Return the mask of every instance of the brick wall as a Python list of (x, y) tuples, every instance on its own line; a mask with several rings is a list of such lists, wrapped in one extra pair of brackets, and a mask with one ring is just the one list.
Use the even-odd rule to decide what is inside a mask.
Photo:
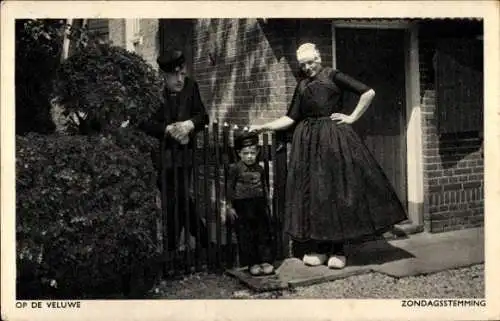
[(483, 226), (484, 210), (484, 170), (482, 150), (482, 133), (461, 133), (453, 135), (439, 135), (437, 124), (437, 111), (432, 60), (434, 52), (434, 43), (431, 37), (421, 36), (419, 45), (420, 49), (421, 102), (424, 151), (423, 149), (424, 165), (424, 222), (426, 230), (432, 232), (439, 232), (479, 226)]
[(287, 61), (276, 55), (276, 51), (282, 51), (282, 41), (272, 35), (266, 37), (257, 19), (201, 19), (196, 21), (193, 43), (193, 67), (194, 75), (200, 86), (201, 94), (209, 112), (211, 119), (238, 125), (246, 125), (250, 123), (267, 121), (280, 116), (285, 112), (287, 103), (286, 90), (286, 80), (288, 69)]

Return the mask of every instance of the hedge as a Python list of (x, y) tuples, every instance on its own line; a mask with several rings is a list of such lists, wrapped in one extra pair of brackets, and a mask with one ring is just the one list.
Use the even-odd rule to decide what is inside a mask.
[(155, 146), (155, 141), (140, 132), (124, 127), (112, 133), (87, 136), (42, 135), (34, 133), (16, 137), (17, 273), (17, 299), (70, 298), (97, 298), (127, 291), (128, 278), (145, 277), (134, 275), (135, 271), (147, 270), (158, 251), (155, 239), (155, 223), (160, 211), (155, 205), (156, 185), (156, 174), (151, 161), (150, 152)]

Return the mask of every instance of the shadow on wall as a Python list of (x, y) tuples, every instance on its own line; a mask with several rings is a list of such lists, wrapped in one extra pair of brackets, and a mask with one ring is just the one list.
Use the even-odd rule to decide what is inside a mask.
[[(475, 161), (481, 163), (484, 157), (483, 140), (479, 132), (461, 132), (463, 133), (445, 134), (440, 135), (438, 149), (439, 147), (439, 154), (441, 158), (443, 169), (452, 169), (457, 167), (459, 163), (468, 160)], [(470, 169), (462, 168), (463, 173), (459, 174), (469, 174)]]
[[(249, 124), (251, 118), (250, 114), (258, 112), (266, 107), (270, 100), (270, 75), (267, 71), (269, 60), (274, 58), (272, 56), (266, 57), (266, 49), (260, 42), (260, 30), (256, 24), (251, 24), (245, 19), (211, 19), (207, 27), (208, 39), (200, 43), (201, 48), (197, 52), (202, 55), (209, 55), (208, 74), (202, 78), (207, 78), (209, 84), (207, 105), (211, 109), (213, 118), (218, 120), (222, 123), (226, 122), (240, 126)], [(205, 57), (199, 55), (196, 59), (202, 61)]]
[(210, 19), (209, 21), (199, 22), (194, 32), (202, 35), (195, 35), (194, 50), (194, 59), (196, 78), (204, 87), (206, 104), (211, 111), (212, 118), (232, 125), (245, 126), (257, 119), (277, 117), (277, 111), (284, 109), (288, 99), (286, 88), (286, 78), (285, 71), (290, 68), (287, 63), (294, 60), (286, 52), (293, 52), (286, 47), (290, 46), (288, 39), (290, 29), (288, 23), (275, 22), (269, 23), (254, 19)]
[(301, 76), (295, 54), (297, 48), (301, 43), (297, 43), (299, 21), (296, 19), (289, 19), (258, 19), (259, 24), (264, 35), (268, 39), (274, 54), (274, 55), (278, 61), (284, 61), (287, 63), (286, 70), (290, 70), (295, 78), (296, 83)]

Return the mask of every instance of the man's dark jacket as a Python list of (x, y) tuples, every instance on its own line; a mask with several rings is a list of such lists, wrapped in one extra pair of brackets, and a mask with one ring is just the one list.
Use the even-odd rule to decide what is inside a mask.
[[(188, 144), (188, 149), (192, 149), (194, 142), (194, 138), (196, 133), (203, 129), (205, 125), (209, 123), (209, 118), (199, 92), (198, 84), (193, 80), (186, 76), (184, 88), (180, 92), (173, 96), (166, 88), (163, 93), (164, 97), (164, 102), (161, 106), (152, 116), (150, 120), (139, 125), (142, 130), (148, 134), (159, 139), (163, 139), (166, 126), (173, 123), (181, 121), (191, 120), (194, 125), (194, 129), (190, 135), (190, 140)], [(165, 148), (170, 151), (174, 146), (177, 151), (174, 156), (177, 167), (182, 164), (182, 156), (181, 151), (184, 147), (173, 138), (168, 135), (165, 139)], [(159, 166), (159, 149), (154, 158), (155, 166)], [(168, 157), (170, 153), (167, 153), (167, 166), (170, 167), (172, 160)]]

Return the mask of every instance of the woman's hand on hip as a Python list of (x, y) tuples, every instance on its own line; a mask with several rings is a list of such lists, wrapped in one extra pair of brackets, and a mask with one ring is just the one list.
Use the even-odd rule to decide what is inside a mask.
[(355, 122), (355, 121), (354, 117), (340, 113), (332, 113), (330, 117), (332, 120), (337, 122), (337, 124), (351, 124)]

